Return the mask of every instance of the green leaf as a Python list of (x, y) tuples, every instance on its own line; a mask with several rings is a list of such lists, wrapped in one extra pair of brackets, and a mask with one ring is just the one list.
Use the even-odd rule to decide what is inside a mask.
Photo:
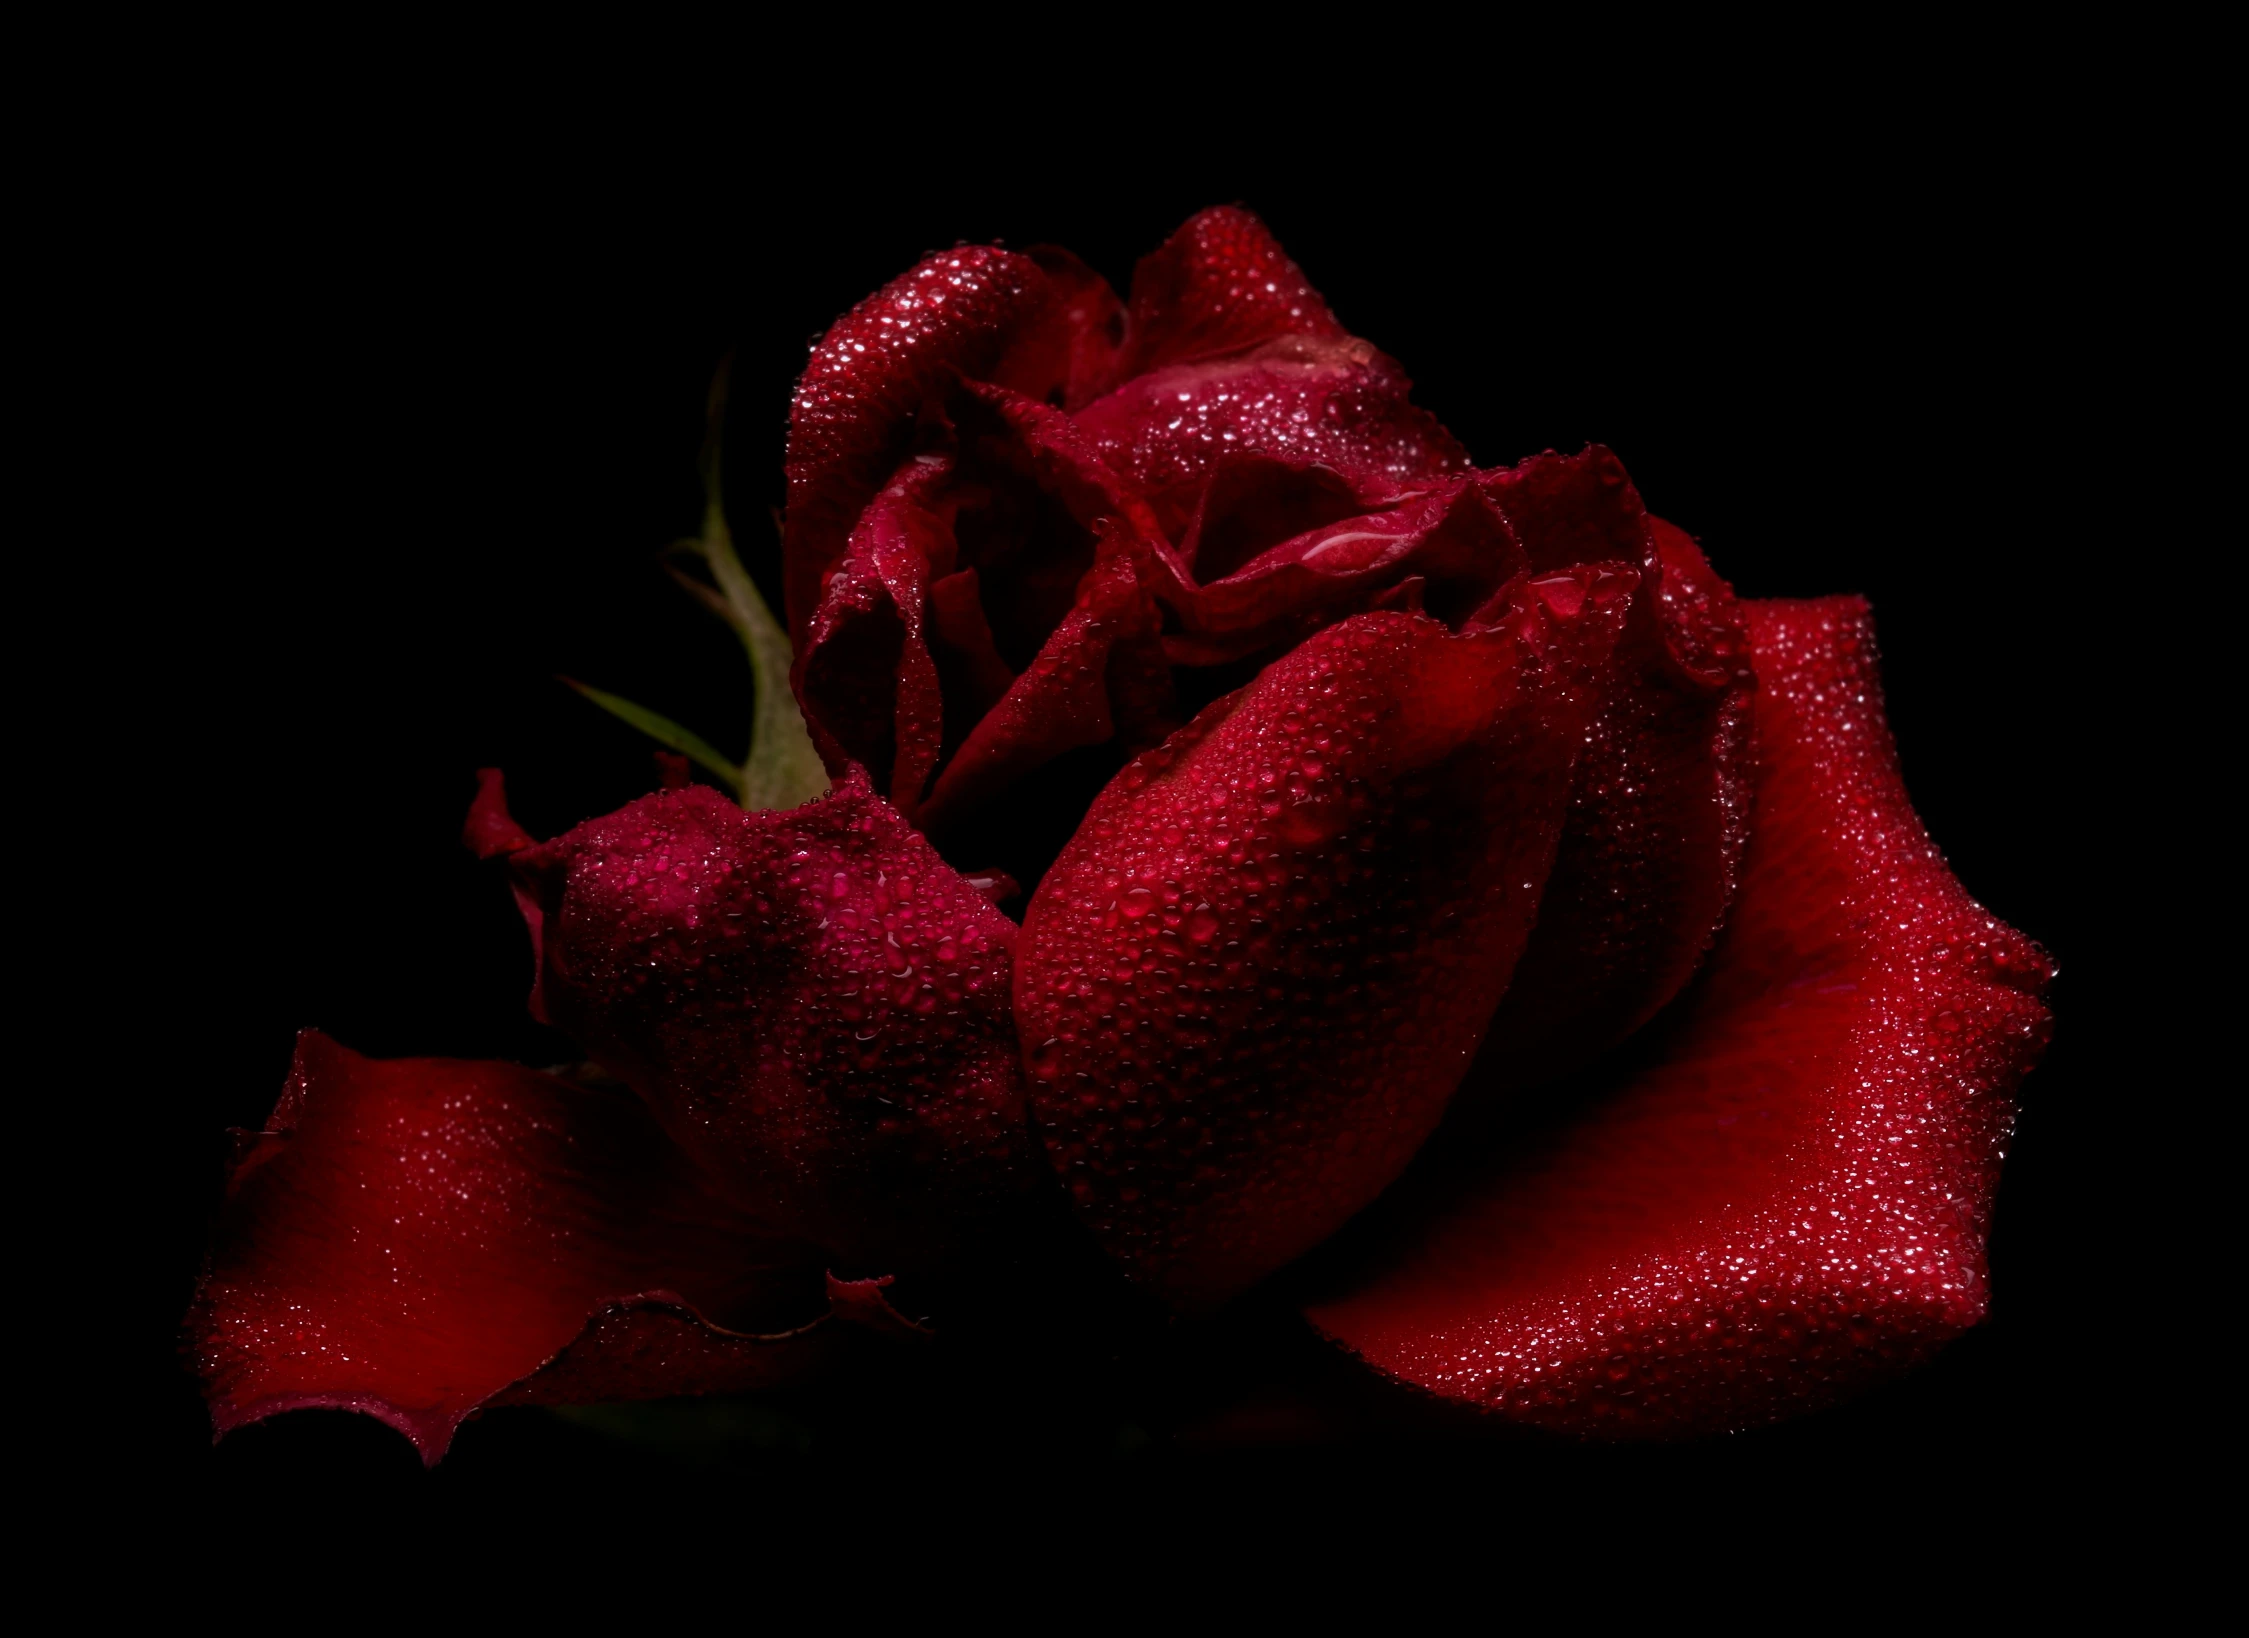
[(714, 519), (706, 534), (706, 557), (748, 654), (754, 678), (755, 698), (751, 746), (743, 771), (740, 801), (747, 810), (793, 807), (815, 798), (829, 789), (829, 777), (813, 745), (790, 686), (791, 651), (788, 638), (736, 556), (722, 519)]
[(744, 769), (731, 762), (694, 733), (659, 714), (615, 695), (564, 677), (559, 680), (590, 701), (665, 746), (684, 755), (738, 791), (744, 786)]
[(722, 491), (722, 442), (731, 356), (716, 371), (707, 403), (706, 435), (701, 461), (706, 500), (703, 536), (678, 547), (701, 557), (715, 581), (715, 592), (686, 576), (674, 575), (737, 632), (750, 661), (755, 689), (751, 746), (739, 778), (740, 803), (750, 811), (797, 806), (826, 792), (830, 780), (808, 733), (789, 684), (791, 653), (789, 639), (738, 558), (726, 519)]

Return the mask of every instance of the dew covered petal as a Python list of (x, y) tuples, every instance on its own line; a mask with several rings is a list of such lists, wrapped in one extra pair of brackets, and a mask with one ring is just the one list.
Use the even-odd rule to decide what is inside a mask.
[(830, 794), (796, 809), (746, 813), (703, 786), (656, 794), (582, 826), (514, 861), (541, 905), (544, 931), (543, 993), (551, 1018), (646, 1099), (659, 1122), (732, 1198), (776, 1231), (820, 1245), (843, 1270), (887, 1275), (942, 1265), (1021, 1189), (1028, 1172), (1020, 1067), (1009, 1002), (1015, 928), (851, 769)]
[(187, 1344), (219, 1433), (295, 1408), (348, 1408), (376, 1416), (410, 1437), (428, 1462), (439, 1459), (463, 1419), (488, 1403), (570, 1403), (598, 1377), (601, 1398), (645, 1398), (770, 1386), (818, 1368), (833, 1350), (817, 1252), (778, 1240), (714, 1191), (637, 1102), (621, 1090), (582, 1086), (510, 1064), (442, 1059), (371, 1060), (309, 1030), (300, 1039), (287, 1087), (264, 1131), (243, 1135), (216, 1224), (210, 1263), (186, 1322)]
[(1703, 976), (1676, 1009), (1559, 1110), (1530, 1108), (1511, 1128), (1447, 1130), (1371, 1217), (1336, 1246), (1309, 1315), (1319, 1328), (1388, 1376), (1511, 1419), (1580, 1435), (1668, 1436), (1746, 1427), (1821, 1406), (1912, 1365), (1983, 1317), (1989, 1297), (1984, 1246), (2017, 1084), (2046, 1043), (2048, 957), (1969, 898), (1927, 837), (1905, 794), (1881, 706), (1871, 619), (1857, 598), (1743, 604), (1756, 669), (1757, 819), (1731, 921)]
[(1032, 900), (1017, 975), (1017, 1013), (1032, 1074), (1031, 1101), (1046, 1152), (1096, 1236), (1130, 1274), (1186, 1310), (1220, 1302), (1331, 1234), (1400, 1171), (1442, 1114), (1520, 952), (1556, 842), (1592, 675), (1607, 660), (1633, 572), (1585, 571), (1570, 616), (1555, 615), (1532, 587), (1520, 586), (1508, 619), (1472, 638), (1410, 613), (1364, 614), (1322, 631), (1113, 780)]

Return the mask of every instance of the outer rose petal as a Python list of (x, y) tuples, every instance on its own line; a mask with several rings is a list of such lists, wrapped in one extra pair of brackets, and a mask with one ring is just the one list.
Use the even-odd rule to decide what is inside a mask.
[(1287, 335), (1340, 338), (1346, 333), (1313, 287), (1259, 219), (1239, 207), (1221, 206), (1197, 213), (1136, 267), (1131, 292), (1131, 336), (1124, 374), (1139, 374), (1173, 364), (1237, 353)]
[(1314, 1324), (1388, 1374), (1512, 1419), (1579, 1434), (1673, 1435), (1750, 1426), (1826, 1403), (1916, 1361), (1981, 1318), (1987, 1299), (1984, 1246), (2015, 1085), (2043, 1049), (2050, 1018), (2038, 998), (2052, 971), (2044, 953), (1973, 903), (1948, 871), (1909, 806), (1880, 706), (1871, 619), (1857, 598), (1745, 604), (1757, 670), (1758, 816), (1733, 917), (1703, 979), (1653, 1049), (1557, 1127), (1479, 1150), (1460, 1144), (1409, 1176), (1350, 1248), (1338, 1292), (1309, 1309)]
[(1557, 1076), (1590, 1062), (1641, 1027), (1686, 984), (1708, 949), (1731, 901), (1750, 822), (1748, 727), (1754, 684), (1735, 598), (1684, 533), (1648, 516), (1616, 456), (1595, 445), (1576, 457), (1541, 456), (1483, 480), (1539, 569), (1620, 554), (1641, 567), (1643, 579), (1574, 783), (1571, 812), (1535, 930), (1470, 1082), (1481, 1096)]
[(1097, 1236), (1131, 1273), (1183, 1309), (1213, 1306), (1325, 1238), (1392, 1180), (1438, 1121), (1522, 947), (1558, 833), (1591, 672), (1606, 660), (1633, 574), (1572, 576), (1519, 592), (1510, 617), (1482, 636), (1456, 637), (1425, 617), (1365, 614), (1320, 633), (1114, 780), (1036, 893), (1026, 919), (1015, 1001), (1034, 1076), (1032, 1101), (1049, 1153)]
[(247, 1137), (221, 1207), (212, 1260), (186, 1325), (219, 1433), (281, 1411), (318, 1406), (362, 1410), (398, 1427), (434, 1463), (463, 1419), (485, 1403), (559, 1403), (582, 1397), (595, 1377), (603, 1398), (653, 1397), (769, 1386), (817, 1365), (832, 1346), (831, 1328), (766, 1338), (718, 1326), (799, 1326), (821, 1314), (818, 1263), (766, 1236), (712, 1192), (638, 1104), (620, 1093), (591, 1090), (508, 1064), (434, 1059), (370, 1061), (309, 1030), (267, 1132)]
[(886, 1272), (939, 1263), (1019, 1189), (1029, 1174), (1019, 1057), (1008, 998), (1015, 927), (929, 847), (854, 769), (828, 795), (795, 810), (746, 813), (704, 786), (653, 795), (516, 858), (544, 910), (544, 994), (552, 1019), (643, 1095), (666, 1130), (741, 1204), (780, 1232), (817, 1243), (843, 1262)]
[(929, 398), (959, 374), (996, 382), (1039, 398), (1095, 388), (1105, 371), (1080, 343), (1080, 327), (1106, 328), (1111, 310), (1086, 288), (1087, 271), (1073, 262), (1051, 278), (1035, 258), (984, 245), (934, 254), (841, 317), (813, 351), (792, 403), (786, 464), (789, 494), (785, 539), (786, 599), (792, 634), (800, 643), (825, 581), (861, 510), (904, 458), (917, 414)]

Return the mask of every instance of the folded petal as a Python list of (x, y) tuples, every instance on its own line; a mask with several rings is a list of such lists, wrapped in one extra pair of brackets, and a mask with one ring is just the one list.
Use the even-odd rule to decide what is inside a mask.
[(959, 504), (952, 458), (934, 453), (909, 458), (861, 514), (798, 645), (794, 685), (808, 728), (832, 774), (854, 763), (871, 770), (881, 789), (910, 817), (941, 754), (946, 712), (927, 616), (931, 582), (954, 574), (953, 516)]
[(1469, 1095), (1495, 1095), (1580, 1068), (1633, 1033), (1683, 988), (1710, 946), (1730, 904), (1750, 821), (1748, 725), (1754, 684), (1734, 596), (1683, 532), (1648, 516), (1616, 456), (1595, 445), (1576, 457), (1542, 456), (1482, 480), (1485, 493), (1506, 513), (1533, 565), (1544, 568), (1620, 555), (1640, 566), (1642, 579), (1576, 774), (1568, 821), (1535, 931), (1487, 1039)]
[(1981, 1318), (1988, 1298), (1984, 1243), (2016, 1086), (2047, 1040), (2047, 957), (1972, 901), (1949, 872), (1908, 804), (1881, 709), (1871, 618), (1856, 598), (1744, 604), (1756, 671), (1757, 819), (1730, 924), (1697, 987), (1566, 1119), (1488, 1143), (1438, 1143), (1339, 1252), (1331, 1290), (1308, 1311), (1322, 1330), (1392, 1377), (1509, 1418), (1577, 1434), (1671, 1435), (1744, 1427), (1821, 1405), (1906, 1367)]
[(1163, 578), (1143, 537), (1104, 529), (1095, 563), (1080, 583), (1074, 606), (1028, 667), (976, 725), (940, 777), (921, 818), (933, 835), (945, 836), (1033, 771), (1071, 750), (1120, 741), (1125, 754), (1161, 740), (1178, 723), (1162, 636), (1162, 618), (1151, 583)]
[(220, 1433), (290, 1408), (358, 1409), (398, 1427), (434, 1463), (463, 1419), (487, 1403), (556, 1403), (580, 1396), (597, 1375), (600, 1398), (653, 1397), (768, 1386), (816, 1367), (831, 1349), (830, 1328), (801, 1329), (824, 1313), (817, 1257), (775, 1240), (716, 1195), (635, 1100), (506, 1064), (437, 1059), (372, 1061), (308, 1030), (267, 1131), (245, 1137), (218, 1219), (211, 1263), (187, 1320), (187, 1340)]
[(964, 382), (945, 405), (959, 446), (960, 483), (971, 492), (960, 502), (959, 562), (978, 569), (985, 612), (1001, 654), (1018, 670), (1026, 668), (1077, 603), (1081, 582), (1094, 563), (1096, 537), (1110, 527), (1139, 541), (1166, 576), (1186, 584), (1154, 514), (1136, 489), (1119, 479), (1070, 417), (1023, 395), (984, 383)]
[(1199, 586), (1178, 602), (1182, 630), (1165, 645), (1176, 663), (1199, 665), (1219, 664), (1299, 640), (1321, 626), (1374, 606), (1377, 598), (1410, 577), (1420, 577), (1422, 606), (1449, 625), (1458, 626), (1528, 564), (1508, 522), (1478, 483), (1450, 478), (1392, 508), (1343, 516), (1282, 541), (1218, 580)]
[(799, 641), (860, 512), (906, 457), (916, 420), (929, 398), (960, 374), (1009, 386), (1038, 399), (1066, 396), (1074, 382), (1090, 393), (1106, 372), (1079, 341), (1085, 328), (1105, 331), (1114, 311), (1091, 290), (1086, 269), (1046, 256), (1055, 277), (1037, 259), (984, 245), (933, 254), (842, 316), (815, 348), (792, 401), (787, 457), (786, 598), (792, 634)]
[(1105, 280), (1068, 250), (1048, 245), (1033, 245), (1025, 252), (1047, 277), (1052, 288), (1067, 360), (1063, 373), (1062, 409), (1074, 411), (1111, 389), (1123, 376), (1129, 322), (1125, 306)]
[[(1467, 454), (1434, 418), (1410, 403), (1410, 384), (1398, 365), (1361, 340), (1292, 335), (1237, 358), (1170, 366), (1132, 379), (1072, 417), (1097, 455), (1150, 502), (1166, 538), (1180, 542), (1199, 516), (1196, 577), (1207, 583), (1306, 528), (1402, 499), (1431, 480), (1469, 470)], [(1206, 508), (1206, 493), (1229, 471), (1247, 479), (1222, 488)]]
[(1112, 782), (1032, 899), (1016, 981), (1016, 1009), (1033, 1072), (1031, 1099), (1047, 1152), (1098, 1238), (1131, 1274), (1183, 1309), (1217, 1304), (1326, 1237), (1394, 1178), (1439, 1119), (1521, 951), (1559, 832), (1590, 680), (1614, 642), (1634, 573), (1628, 568), (1518, 585), (1506, 621), (1473, 638), (1408, 613), (1365, 614), (1319, 633)]
[(1131, 290), (1131, 319), (1125, 373), (1137, 374), (1174, 364), (1237, 353), (1286, 335), (1341, 338), (1345, 333), (1321, 297), (1259, 219), (1240, 207), (1220, 206), (1196, 214), (1136, 267)]
[(776, 1232), (811, 1242), (864, 1273), (929, 1268), (959, 1250), (1025, 1183), (1028, 1142), (1009, 992), (1015, 928), (852, 770), (828, 795), (797, 809), (746, 813), (705, 787), (656, 794), (512, 860), (539, 899), (544, 929), (543, 991), (551, 1018), (645, 1097), (661, 1124), (740, 1204)]

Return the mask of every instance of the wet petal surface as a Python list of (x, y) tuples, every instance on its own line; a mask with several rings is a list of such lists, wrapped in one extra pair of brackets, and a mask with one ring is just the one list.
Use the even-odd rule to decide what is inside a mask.
[(1726, 917), (1752, 818), (1749, 733), (1754, 681), (1736, 600), (1684, 533), (1648, 515), (1617, 457), (1597, 445), (1573, 457), (1541, 456), (1483, 480), (1484, 492), (1506, 513), (1532, 564), (1544, 567), (1608, 552), (1638, 564), (1643, 578), (1574, 779), (1570, 815), (1532, 939), (1483, 1049), (1469, 1095), (1495, 1096), (1568, 1073), (1616, 1046), (1672, 999), (1692, 976)]
[(634, 1099), (503, 1063), (432, 1059), (373, 1061), (308, 1031), (267, 1131), (245, 1135), (220, 1213), (210, 1267), (187, 1320), (188, 1343), (220, 1433), (287, 1409), (355, 1408), (394, 1425), (435, 1462), (464, 1418), (486, 1403), (557, 1403), (585, 1397), (636, 1398), (766, 1387), (818, 1367), (834, 1343), (827, 1327), (783, 1335), (825, 1313), (818, 1255), (777, 1241), (716, 1195)]
[(1107, 368), (1080, 339), (1085, 330), (1106, 331), (1116, 298), (1090, 288), (1091, 275), (1071, 257), (1050, 276), (1036, 257), (985, 246), (965, 246), (930, 256), (840, 317), (814, 349), (791, 405), (787, 458), (788, 504), (785, 534), (786, 601), (792, 635), (800, 641), (826, 580), (862, 510), (906, 457), (917, 420), (929, 400), (962, 375), (1003, 385), (1038, 399), (1065, 397), (1075, 381), (1087, 392), (1106, 380)]
[(829, 795), (796, 809), (748, 814), (703, 786), (651, 796), (517, 859), (541, 904), (544, 932), (543, 992), (552, 1019), (646, 1098), (664, 1128), (743, 1206), (777, 1231), (818, 1244), (845, 1270), (884, 1274), (940, 1264), (1023, 1187), (1028, 1149), (1009, 989), (1016, 929), (853, 771)]
[(1131, 292), (1131, 337), (1124, 360), (1126, 374), (1141, 374), (1170, 365), (1238, 353), (1287, 335), (1337, 339), (1346, 334), (1322, 298), (1260, 220), (1240, 207), (1223, 206), (1199, 212), (1136, 266)]
[(1972, 901), (1946, 868), (1908, 803), (1882, 714), (1871, 621), (1858, 599), (1744, 604), (1757, 673), (1757, 819), (1732, 920), (1704, 975), (1677, 1008), (1560, 1116), (1507, 1137), (1449, 1130), (1374, 1214), (1335, 1249), (1313, 1322), (1385, 1374), (1510, 1418), (1580, 1435), (1673, 1435), (1745, 1427), (1824, 1404), (1911, 1364), (1982, 1317), (1988, 1299), (1984, 1243), (2016, 1086), (2047, 1040), (2047, 957)]
[(1506, 618), (1475, 638), (1407, 613), (1366, 614), (1322, 632), (1117, 777), (1036, 894), (1025, 923), (1016, 1008), (1032, 1071), (1032, 1105), (1047, 1151), (1097, 1238), (1132, 1274), (1182, 1309), (1208, 1308), (1321, 1241), (1394, 1178), (1438, 1120), (1521, 950), (1558, 835), (1593, 673), (1605, 662), (1634, 577), (1630, 570), (1569, 577), (1546, 589), (1571, 612), (1556, 615), (1539, 588), (1519, 586)]

